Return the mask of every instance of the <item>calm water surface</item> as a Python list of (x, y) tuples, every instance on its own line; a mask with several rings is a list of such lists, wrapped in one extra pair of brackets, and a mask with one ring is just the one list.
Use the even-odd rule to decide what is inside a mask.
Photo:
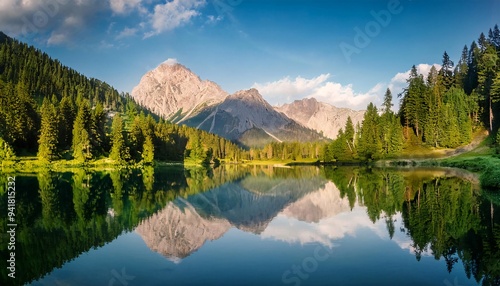
[[(7, 278), (7, 267), (2, 267), (2, 285), (237, 285), (500, 285), (500, 196), (498, 192), (480, 190), (476, 184), (445, 170), (391, 170), (354, 168), (308, 167), (285, 168), (228, 166), (213, 170), (170, 168), (118, 171), (88, 172), (81, 170), (65, 173), (16, 174), (17, 223), (16, 244), (16, 279)], [(7, 213), (7, 196), (4, 189), (0, 189), (0, 212)], [(0, 247), (3, 258), (8, 256), (7, 244), (8, 238), (4, 231)], [(0, 188), (5, 188), (7, 174), (2, 174)], [(2, 227), (6, 230), (7, 216), (1, 216)]]

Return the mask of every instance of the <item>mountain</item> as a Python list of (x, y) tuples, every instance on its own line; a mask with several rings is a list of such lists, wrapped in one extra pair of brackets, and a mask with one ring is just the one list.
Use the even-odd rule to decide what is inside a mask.
[(158, 115), (173, 122), (177, 122), (181, 121), (187, 117), (193, 116), (203, 109), (217, 104), (223, 101), (229, 95), (215, 83), (207, 80), (202, 81), (198, 76), (185, 67), (177, 63), (173, 63), (166, 61), (153, 70), (146, 73), (142, 78), (139, 83), (132, 91), (131, 95), (138, 103)]
[(193, 252), (197, 250), (207, 241), (212, 241), (218, 239), (232, 227), (226, 219), (210, 218), (204, 218), (190, 205), (179, 206), (171, 202), (160, 211), (138, 225), (135, 231), (140, 235), (150, 249), (161, 254), (174, 261), (178, 261), (188, 256)]
[(166, 61), (153, 70), (145, 74), (138, 85), (132, 91), (132, 97), (142, 106), (170, 121), (204, 130), (238, 142), (243, 145), (261, 147), (270, 142), (293, 141), (316, 141), (322, 138), (317, 132), (299, 124), (285, 115), (277, 111), (266, 101), (262, 97), (256, 89), (245, 90), (229, 95), (216, 84), (207, 80), (202, 81), (198, 76), (182, 65)]
[(306, 127), (323, 133), (327, 138), (335, 139), (340, 129), (344, 129), (348, 117), (350, 116), (355, 127), (358, 122), (361, 123), (364, 115), (364, 111), (356, 111), (346, 108), (338, 108), (327, 103), (319, 102), (314, 98), (306, 98), (301, 100), (297, 100), (292, 103), (283, 105), (278, 107), (275, 107), (277, 111), (281, 112), (292, 119)]
[(199, 128), (239, 142), (247, 146), (261, 146), (273, 141), (313, 141), (321, 138), (316, 132), (303, 126), (281, 113), (276, 111), (259, 93), (255, 88), (249, 90), (239, 91), (227, 97), (222, 103), (206, 109), (195, 116), (180, 122), (186, 125)]
[[(327, 203), (333, 201), (338, 204), (339, 199), (330, 200), (321, 203), (322, 198), (337, 197), (329, 193), (332, 187), (327, 185), (327, 180), (320, 178), (307, 179), (268, 177), (263, 175), (247, 177), (186, 198), (177, 198), (165, 206), (162, 210), (141, 222), (135, 230), (142, 238), (149, 248), (173, 261), (179, 261), (201, 248), (206, 242), (216, 240), (223, 236), (229, 229), (234, 228), (259, 235), (267, 229), (270, 222), (285, 209), (289, 209), (288, 214), (309, 218), (310, 216), (300, 213), (301, 211), (312, 212), (319, 206), (327, 206)], [(317, 192), (321, 189), (321, 194), (314, 196), (310, 199), (300, 200), (310, 194)], [(302, 201), (299, 207), (292, 207), (296, 201)], [(321, 213), (332, 213), (332, 210), (322, 210)], [(314, 218), (322, 215), (316, 212)]]
[(281, 213), (289, 217), (293, 217), (298, 219), (298, 220), (310, 223), (316, 223), (325, 218), (332, 217), (340, 213), (347, 212), (351, 209), (347, 198), (342, 198), (338, 189), (333, 182), (327, 182), (323, 188), (321, 188), (314, 192), (309, 193), (295, 202), (286, 207)]

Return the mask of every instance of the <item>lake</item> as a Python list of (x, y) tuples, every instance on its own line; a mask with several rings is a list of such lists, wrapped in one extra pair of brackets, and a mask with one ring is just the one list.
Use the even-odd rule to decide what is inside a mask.
[[(500, 196), (498, 192), (481, 190), (472, 175), (446, 169), (369, 169), (357, 167), (324, 167), (222, 166), (212, 170), (171, 167), (91, 172), (80, 169), (65, 173), (2, 174), (0, 192), (0, 212), (8, 213), (7, 176), (15, 176), (16, 204), (15, 279), (9, 278), (7, 267), (2, 267), (2, 285), (287, 285), (500, 285)], [(8, 234), (4, 230), (0, 247), (3, 257), (8, 257)], [(8, 229), (8, 216), (1, 215), (2, 229)]]

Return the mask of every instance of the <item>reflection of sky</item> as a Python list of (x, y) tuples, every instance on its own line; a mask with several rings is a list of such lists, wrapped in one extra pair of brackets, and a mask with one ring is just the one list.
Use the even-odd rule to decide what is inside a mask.
[[(335, 246), (335, 241), (339, 240), (348, 236), (355, 237), (360, 229), (369, 230), (383, 240), (390, 240), (389, 234), (386, 225), (385, 219), (382, 218), (373, 223), (367, 215), (367, 208), (362, 206), (356, 205), (352, 210), (341, 212), (328, 217), (323, 218), (316, 223), (311, 223), (305, 222), (281, 213), (276, 216), (261, 235), (262, 239), (269, 239), (286, 242), (291, 244), (298, 243), (302, 245), (312, 243), (319, 243), (331, 248)], [(392, 217), (394, 222), (395, 232), (392, 239), (401, 249), (409, 250), (409, 253), (415, 253), (412, 240), (408, 235), (399, 229), (404, 229), (401, 213), (398, 213)], [(424, 256), (433, 256), (429, 250), (421, 254)]]

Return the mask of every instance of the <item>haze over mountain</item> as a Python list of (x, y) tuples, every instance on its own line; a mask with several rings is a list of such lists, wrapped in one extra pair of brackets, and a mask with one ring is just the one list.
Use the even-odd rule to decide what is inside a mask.
[(201, 79), (187, 68), (173, 60), (168, 60), (143, 76), (140, 82), (132, 91), (132, 97), (141, 105), (170, 121), (198, 128), (237, 141), (246, 146), (262, 146), (270, 142), (295, 141), (303, 142), (320, 140), (324, 137), (318, 133), (323, 132), (327, 138), (335, 138), (338, 130), (344, 126), (348, 116), (351, 116), (355, 124), (362, 119), (363, 112), (357, 112), (347, 109), (340, 109), (312, 99), (297, 102), (277, 108), (270, 105), (256, 89), (243, 90), (230, 95), (213, 82)]
[(301, 100), (296, 100), (289, 104), (285, 104), (281, 106), (275, 107), (277, 111), (281, 112), (297, 122), (309, 128), (323, 133), (323, 135), (331, 139), (335, 139), (340, 129), (345, 127), (348, 117), (350, 116), (355, 127), (357, 123), (361, 123), (365, 112), (363, 111), (357, 111), (346, 108), (338, 108), (327, 103), (319, 102), (314, 98), (306, 98)]

